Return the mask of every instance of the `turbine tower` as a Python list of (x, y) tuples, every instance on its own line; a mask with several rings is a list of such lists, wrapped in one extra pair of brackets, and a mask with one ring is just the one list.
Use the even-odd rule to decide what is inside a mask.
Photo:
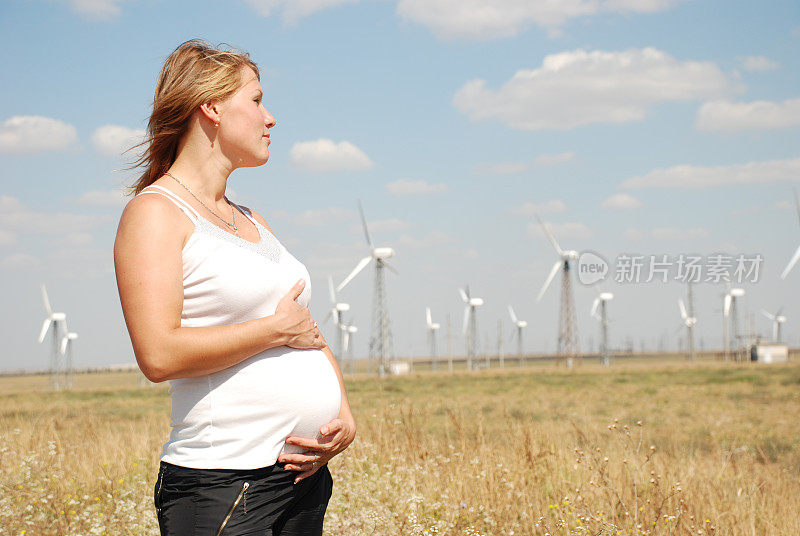
[(463, 328), (463, 333), (466, 339), (467, 355), (467, 366), (468, 370), (472, 370), (473, 366), (473, 359), (477, 356), (478, 348), (478, 335), (476, 315), (476, 308), (484, 304), (484, 300), (480, 298), (471, 298), (468, 285), (464, 288), (459, 288), (460, 295), (465, 304)]
[(60, 388), (59, 379), (60, 367), (59, 350), (59, 346), (61, 339), (60, 334), (62, 331), (66, 334), (66, 317), (65, 313), (59, 312), (53, 312), (49, 300), (46, 289), (43, 283), (41, 289), (43, 300), (47, 314), (48, 314), (43, 323), (38, 341), (42, 343), (47, 333), (51, 327), (52, 339), (50, 367), (52, 387), (57, 390)]
[(351, 310), (349, 304), (337, 301), (336, 293), (334, 287), (332, 277), (329, 276), (328, 280), (329, 284), (329, 293), (332, 306), (328, 314), (325, 319), (326, 323), (331, 317), (333, 317), (337, 332), (337, 351), (336, 355), (337, 359), (343, 359), (344, 355), (343, 338), (343, 332), (346, 328), (341, 321), (341, 313)]
[(687, 329), (687, 339), (689, 343), (689, 359), (693, 361), (695, 359), (694, 344), (694, 329), (697, 319), (688, 313), (686, 308), (682, 299), (678, 299), (678, 303), (683, 324)]
[(369, 358), (378, 360), (379, 375), (383, 377), (386, 373), (386, 364), (392, 353), (392, 338), (385, 293), (384, 268), (397, 272), (385, 259), (393, 257), (396, 252), (390, 247), (374, 247), (369, 234), (366, 221), (360, 201), (358, 206), (364, 232), (370, 251), (370, 255), (362, 259), (355, 268), (337, 287), (337, 291), (341, 291), (350, 281), (372, 261), (375, 260), (375, 283), (373, 297), (373, 307), (372, 330), (369, 346)]
[(349, 370), (351, 374), (354, 372), (354, 363), (352, 350), (353, 346), (352, 341), (356, 332), (357, 334), (358, 328), (354, 325), (343, 325), (343, 350), (346, 355), (347, 353), (347, 361), (349, 365)]
[(772, 314), (762, 309), (762, 314), (773, 322), (773, 342), (780, 343), (782, 339), (782, 324), (786, 322), (787, 318), (782, 314), (783, 307), (781, 307), (776, 313)]
[(430, 355), (432, 363), (432, 368), (436, 370), (438, 363), (436, 345), (436, 331), (441, 328), (439, 323), (433, 323), (430, 308), (426, 308), (426, 319), (430, 351)]
[(60, 351), (61, 355), (66, 355), (66, 368), (65, 381), (66, 387), (72, 387), (73, 373), (74, 372), (73, 365), (73, 352), (74, 354), (73, 345), (75, 344), (72, 342), (78, 338), (78, 334), (75, 332), (69, 332), (66, 327), (66, 321), (63, 329), (68, 332), (62, 337)]
[(601, 346), (600, 351), (602, 363), (605, 367), (610, 365), (610, 358), (608, 348), (608, 329), (607, 306), (607, 302), (613, 299), (613, 293), (608, 292), (604, 292), (598, 294), (593, 303), (591, 311), (591, 315), (600, 322), (601, 332)]
[(730, 326), (728, 348), (732, 348), (735, 354), (737, 362), (741, 357), (740, 353), (739, 340), (740, 336), (739, 331), (737, 299), (745, 295), (744, 289), (740, 288), (729, 288), (725, 295), (724, 308), (724, 316)]
[[(788, 274), (800, 258), (800, 247), (798, 247), (784, 270), (781, 275), (781, 279), (785, 279)], [(800, 220), (800, 197), (799, 199), (796, 187), (793, 190), (796, 211), (798, 216), (798, 220)]]
[(559, 325), (557, 351), (560, 361), (566, 360), (568, 367), (572, 367), (573, 360), (577, 357), (578, 349), (578, 334), (577, 323), (574, 306), (574, 299), (571, 285), (570, 262), (578, 259), (578, 251), (570, 250), (562, 250), (547, 227), (541, 220), (537, 214), (536, 217), (541, 227), (560, 259), (553, 265), (550, 273), (538, 295), (537, 301), (541, 300), (542, 297), (559, 270), (562, 272), (562, 281), (561, 298), (559, 314)]
[(689, 349), (689, 359), (694, 362), (695, 358), (695, 350), (694, 327), (697, 320), (694, 311), (694, 298), (691, 280), (687, 280), (687, 288), (688, 310), (684, 305), (683, 301), (679, 299), (679, 306), (684, 324), (687, 328), (687, 337)]
[(516, 336), (517, 342), (517, 355), (520, 366), (523, 364), (524, 360), (522, 333), (522, 329), (528, 326), (527, 321), (522, 320), (518, 320), (511, 305), (509, 305), (508, 310), (512, 321), (516, 329), (512, 333), (511, 342)]

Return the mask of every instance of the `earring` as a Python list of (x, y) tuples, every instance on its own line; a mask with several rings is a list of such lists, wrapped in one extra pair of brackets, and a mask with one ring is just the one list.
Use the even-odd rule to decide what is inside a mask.
[(217, 128), (219, 127), (219, 123), (214, 123), (214, 127)]

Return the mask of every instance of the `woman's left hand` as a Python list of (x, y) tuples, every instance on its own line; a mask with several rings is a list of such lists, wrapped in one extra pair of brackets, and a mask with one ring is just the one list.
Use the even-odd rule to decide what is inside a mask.
[(332, 458), (346, 449), (355, 437), (356, 428), (354, 422), (337, 418), (320, 428), (320, 436), (314, 439), (291, 436), (285, 440), (287, 444), (295, 445), (306, 449), (306, 452), (294, 454), (281, 454), (277, 461), (286, 464), (284, 469), (301, 472), (294, 481), (296, 483), (312, 475)]

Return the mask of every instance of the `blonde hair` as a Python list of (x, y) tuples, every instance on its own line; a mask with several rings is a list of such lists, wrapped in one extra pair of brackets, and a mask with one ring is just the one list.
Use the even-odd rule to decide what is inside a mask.
[(220, 50), (199, 39), (192, 39), (181, 44), (168, 56), (161, 70), (156, 87), (152, 112), (150, 116), (145, 140), (131, 148), (146, 146), (144, 153), (135, 161), (130, 169), (145, 167), (145, 171), (129, 188), (129, 194), (137, 194), (164, 174), (175, 161), (180, 140), (187, 130), (190, 118), (199, 106), (214, 99), (225, 100), (233, 95), (242, 85), (241, 68), (245, 66), (251, 67), (260, 81), (259, 69), (246, 52), (234, 50)]

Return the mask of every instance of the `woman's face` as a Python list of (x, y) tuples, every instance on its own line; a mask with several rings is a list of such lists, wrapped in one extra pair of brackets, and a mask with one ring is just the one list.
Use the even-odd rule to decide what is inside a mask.
[(243, 85), (235, 94), (226, 101), (220, 103), (221, 115), (217, 134), (221, 149), (236, 167), (253, 167), (265, 164), (269, 157), (269, 129), (277, 124), (274, 118), (265, 108), (262, 102), (263, 91), (255, 73), (250, 67), (244, 66), (242, 70)]

